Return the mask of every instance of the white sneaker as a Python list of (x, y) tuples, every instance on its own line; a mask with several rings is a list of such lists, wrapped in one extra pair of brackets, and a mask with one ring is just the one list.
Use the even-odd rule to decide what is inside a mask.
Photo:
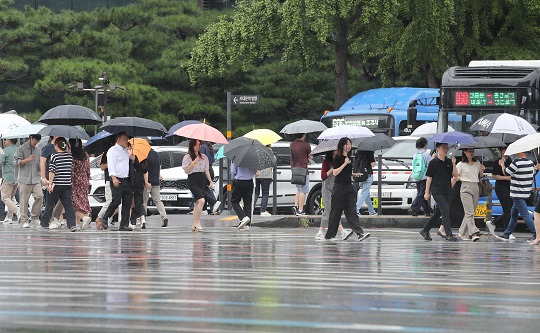
[(242, 219), (240, 225), (239, 223), (238, 229), (245, 228), (243, 227), (251, 221), (249, 217), (247, 216)]
[(488, 229), (491, 235), (495, 236), (495, 226), (492, 221), (486, 221), (486, 226)]
[(30, 224), (27, 222), (26, 222), (22, 224), (22, 228), (30, 228)]
[(35, 227), (40, 226), (40, 221), (38, 220), (31, 220), (30, 223), (31, 226), (35, 228)]
[(82, 224), (81, 229), (85, 229), (88, 228), (91, 222), (91, 217), (87, 216), (84, 216), (82, 219)]
[(215, 201), (217, 202), (213, 205), (212, 212), (213, 213), (217, 212), (219, 210), (221, 203), (220, 201)]
[(60, 227), (61, 225), (61, 223), (57, 220), (59, 219), (53, 218), (52, 222), (51, 220), (50, 226), (53, 225), (57, 226), (56, 227), (55, 229)]
[(345, 229), (341, 232), (342, 240), (346, 241), (344, 240), (346, 240), (355, 232), (352, 230), (345, 230)]
[(260, 216), (263, 217), (269, 217), (273, 215), (266, 211), (264, 211), (260, 213)]
[(245, 231), (249, 231), (250, 230), (250, 226), (249, 225), (245, 225), (247, 226), (243, 226), (245, 227), (243, 228)]
[(57, 229), (59, 228), (59, 224), (51, 223), (50, 222), (48, 229), (51, 230)]
[(67, 224), (67, 223), (66, 219), (62, 219), (60, 222), (60, 225), (63, 226)]
[(204, 210), (201, 212), (201, 215), (208, 215), (208, 211)]
[(509, 240), (516, 240), (516, 238), (517, 237), (513, 236), (513, 234), (510, 234), (509, 236)]
[(315, 239), (320, 240), (324, 240), (325, 237), (325, 233), (323, 231), (319, 230), (315, 237)]
[(13, 223), (12, 219), (8, 219), (6, 216), (6, 219), (1, 223), (4, 225), (8, 225), (13, 224)]

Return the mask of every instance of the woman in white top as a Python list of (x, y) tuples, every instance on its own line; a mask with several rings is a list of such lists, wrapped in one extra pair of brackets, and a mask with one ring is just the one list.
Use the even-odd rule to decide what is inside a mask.
[(192, 138), (189, 142), (189, 150), (183, 159), (182, 167), (188, 176), (188, 186), (193, 195), (194, 204), (193, 215), (193, 220), (192, 231), (203, 231), (201, 224), (200, 218), (205, 202), (205, 195), (206, 187), (209, 186), (213, 189), (213, 183), (209, 171), (209, 162), (208, 158), (205, 154), (201, 154), (200, 150), (201, 142)]
[(468, 232), (471, 236), (472, 241), (475, 242), (479, 240), (479, 236), (480, 230), (475, 226), (474, 215), (475, 208), (479, 200), (479, 180), (483, 175), (485, 168), (481, 163), (474, 158), (474, 149), (463, 149), (462, 160), (456, 166), (461, 184), (460, 195), (465, 213), (460, 227), (458, 236), (463, 240), (469, 240), (469, 239), (466, 233)]

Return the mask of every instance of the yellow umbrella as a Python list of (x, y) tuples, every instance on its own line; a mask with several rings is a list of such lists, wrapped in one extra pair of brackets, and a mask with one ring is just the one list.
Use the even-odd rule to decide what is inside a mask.
[(133, 138), (127, 141), (131, 144), (130, 150), (130, 154), (134, 155), (138, 158), (139, 162), (141, 162), (147, 158), (151, 148), (150, 144), (144, 139), (138, 138)]
[(251, 139), (255, 139), (262, 143), (264, 145), (269, 145), (278, 141), (282, 139), (280, 135), (273, 131), (269, 129), (255, 129), (245, 134), (244, 137), (250, 138)]

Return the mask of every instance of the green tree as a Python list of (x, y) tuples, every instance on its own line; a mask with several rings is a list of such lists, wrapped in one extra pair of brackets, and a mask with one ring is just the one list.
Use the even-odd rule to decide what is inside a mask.
[(201, 72), (211, 75), (216, 71), (220, 73), (236, 62), (241, 62), (244, 69), (252, 65), (258, 65), (267, 60), (280, 58), (284, 61), (299, 58), (304, 69), (312, 67), (325, 52), (334, 52), (334, 83), (335, 87), (334, 108), (339, 108), (348, 98), (348, 64), (353, 61), (362, 62), (358, 55), (350, 52), (351, 45), (363, 43), (366, 39), (363, 32), (368, 25), (383, 24), (389, 20), (389, 7), (393, 5), (394, 0), (319, 0), (315, 1), (295, 0), (267, 0), (253, 1), (243, 0), (237, 2), (237, 8), (230, 17), (224, 16), (217, 22), (212, 24), (198, 40), (197, 46), (193, 49), (189, 72), (193, 83), (199, 78)]

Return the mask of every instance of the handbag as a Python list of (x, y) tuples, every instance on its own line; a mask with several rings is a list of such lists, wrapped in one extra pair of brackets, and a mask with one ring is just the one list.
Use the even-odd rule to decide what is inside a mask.
[(292, 170), (291, 183), (297, 185), (305, 185), (306, 183), (307, 169), (298, 167), (293, 167)]
[(492, 192), (493, 187), (490, 182), (487, 176), (483, 176), (481, 180), (480, 180), (478, 184), (479, 186), (479, 196), (482, 197), (489, 196)]

